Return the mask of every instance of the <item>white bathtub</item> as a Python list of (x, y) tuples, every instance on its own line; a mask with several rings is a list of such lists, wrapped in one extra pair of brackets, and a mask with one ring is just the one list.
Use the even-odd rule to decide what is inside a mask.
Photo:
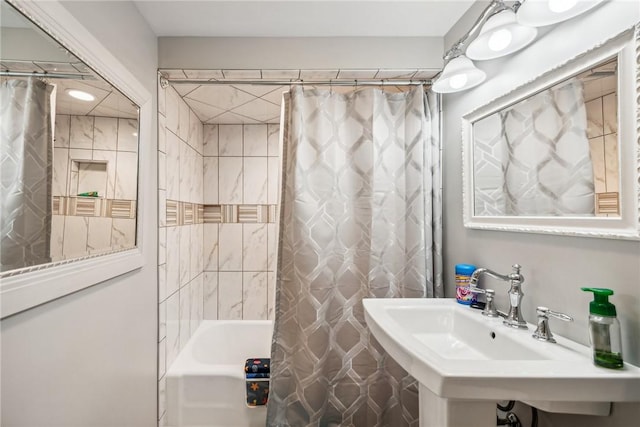
[(204, 320), (166, 373), (166, 410), (167, 424), (172, 427), (264, 427), (266, 418), (266, 406), (250, 407), (246, 405), (244, 370), (245, 359), (270, 357), (270, 349), (273, 327), (273, 321), (225, 320)]

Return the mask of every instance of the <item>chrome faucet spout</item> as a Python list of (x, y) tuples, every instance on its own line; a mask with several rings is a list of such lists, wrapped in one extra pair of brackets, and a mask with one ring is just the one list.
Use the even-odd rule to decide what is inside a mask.
[(510, 327), (523, 329), (527, 329), (526, 321), (522, 318), (521, 305), (522, 299), (524, 295), (521, 286), (525, 279), (520, 272), (521, 266), (515, 263), (512, 267), (512, 272), (506, 275), (500, 274), (492, 270), (485, 268), (480, 268), (475, 270), (470, 279), (470, 286), (475, 288), (481, 275), (487, 275), (496, 279), (504, 281), (510, 284), (509, 294), (510, 308), (508, 313), (503, 323)]
[(505, 281), (509, 281), (511, 279), (506, 275), (502, 275), (494, 271), (487, 268), (477, 268), (472, 275), (470, 280), (470, 284), (476, 286), (481, 275), (487, 275), (494, 278)]

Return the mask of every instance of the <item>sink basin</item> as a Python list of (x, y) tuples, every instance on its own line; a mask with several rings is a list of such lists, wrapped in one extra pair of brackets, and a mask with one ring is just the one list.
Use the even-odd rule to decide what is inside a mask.
[[(395, 300), (384, 303), (386, 312), (391, 320), (410, 334), (412, 339), (432, 355), (441, 359), (440, 363), (452, 362), (450, 368), (464, 368), (455, 360), (468, 361), (511, 360), (544, 360), (550, 358), (544, 354), (544, 348), (539, 345), (523, 345), (516, 340), (514, 331), (508, 329), (502, 330), (501, 320), (488, 319), (479, 317), (479, 310), (474, 313), (458, 304), (451, 304), (451, 300), (418, 300), (414, 304), (399, 303)], [(428, 301), (427, 306), (423, 301)]]
[[(502, 319), (483, 317), (480, 311), (457, 303), (455, 299), (364, 299), (366, 321), (373, 335), (391, 356), (421, 384), (420, 393), (432, 393), (438, 400), (457, 399), (481, 401), (521, 400), (545, 410), (603, 415), (614, 401), (640, 401), (640, 369), (627, 363), (622, 370), (612, 370), (596, 367), (592, 362), (590, 348), (554, 334), (557, 343), (540, 342), (531, 337), (535, 327), (529, 324), (529, 330), (512, 329), (502, 325)], [(492, 402), (492, 421), (495, 426), (495, 406)]]

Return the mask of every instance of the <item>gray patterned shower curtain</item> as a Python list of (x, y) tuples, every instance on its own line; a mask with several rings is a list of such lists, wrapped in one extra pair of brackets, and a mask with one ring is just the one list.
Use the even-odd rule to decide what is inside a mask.
[(50, 242), (52, 209), (51, 202), (53, 133), (51, 99), (53, 87), (40, 80), (30, 79), (10, 79), (2, 82), (0, 93), (0, 173), (1, 177), (0, 196), (0, 272), (13, 269), (50, 262)]
[(437, 98), (420, 87), (401, 93), (392, 93), (370, 88), (339, 95), (329, 90), (308, 90), (297, 87), (285, 99), (283, 123), (283, 174), (275, 326), (272, 348), (272, 375), (267, 421), (269, 427), (333, 426), (380, 427), (418, 426), (418, 394), (416, 381), (391, 359), (370, 334), (364, 319), (362, 298), (442, 297), (440, 149)]

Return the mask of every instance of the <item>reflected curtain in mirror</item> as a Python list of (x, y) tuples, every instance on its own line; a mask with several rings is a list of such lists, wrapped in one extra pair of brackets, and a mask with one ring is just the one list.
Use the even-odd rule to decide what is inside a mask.
[(575, 78), (561, 85), (554, 86), (497, 113), (476, 122), (474, 132), (475, 215), (520, 216), (594, 215), (594, 186), (593, 169), (587, 132), (587, 121), (582, 82)]
[(50, 262), (52, 162), (52, 150), (53, 140), (51, 103), (53, 87), (40, 80), (31, 78), (26, 80), (10, 79), (2, 83), (0, 92), (1, 154), (0, 164), (2, 193), (0, 209), (1, 257), (1, 271)]

